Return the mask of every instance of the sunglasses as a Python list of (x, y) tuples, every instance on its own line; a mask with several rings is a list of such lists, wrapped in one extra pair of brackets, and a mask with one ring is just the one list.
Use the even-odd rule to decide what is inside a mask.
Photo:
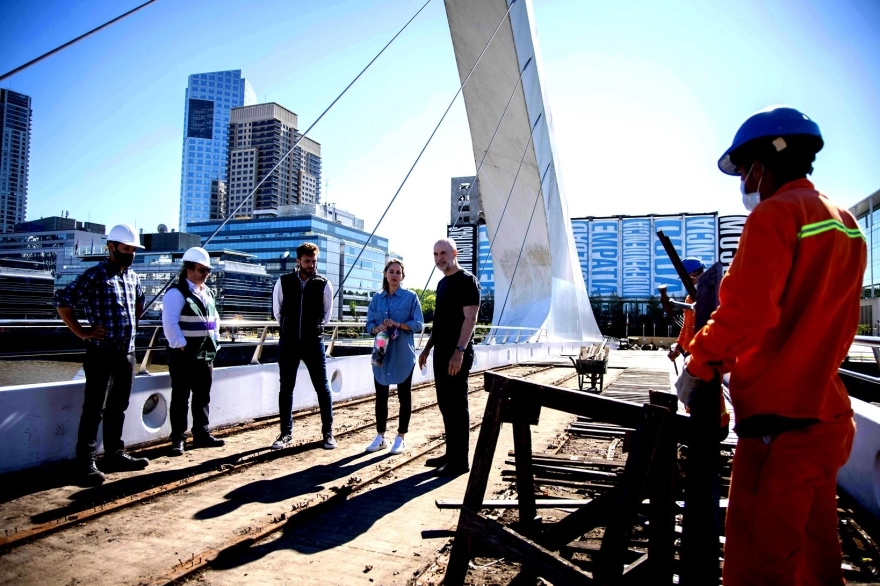
[(203, 275), (206, 275), (210, 273), (212, 269), (211, 268), (203, 267), (196, 267), (194, 270), (198, 272)]

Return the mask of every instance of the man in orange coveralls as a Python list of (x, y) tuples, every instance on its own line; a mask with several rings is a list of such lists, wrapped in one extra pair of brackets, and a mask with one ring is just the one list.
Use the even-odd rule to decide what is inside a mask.
[(686, 403), (695, 379), (710, 380), (715, 370), (731, 372), (730, 388), (739, 439), (733, 463), (724, 553), (723, 580), (725, 586), (798, 585), (843, 584), (835, 496), (837, 470), (846, 462), (852, 446), (854, 427), (850, 400), (836, 372), (850, 346), (859, 321), (859, 300), (866, 259), (866, 243), (853, 215), (818, 192), (806, 177), (823, 142), (818, 126), (804, 114), (790, 107), (770, 107), (747, 118), (718, 164), (723, 173), (740, 176), (744, 204), (750, 211), (735, 258), (720, 287), (720, 306), (691, 342), (686, 369), (676, 385)]
[[(674, 361), (683, 353), (687, 354), (689, 344), (692, 340), (695, 333), (695, 311), (685, 309), (683, 312), (683, 325), (677, 340), (668, 354), (669, 359)], [(692, 282), (696, 287), (699, 277), (702, 275), (706, 268), (705, 264), (699, 259), (695, 258), (686, 258), (682, 260), (682, 264)], [(689, 294), (684, 301), (689, 304), (695, 303)]]

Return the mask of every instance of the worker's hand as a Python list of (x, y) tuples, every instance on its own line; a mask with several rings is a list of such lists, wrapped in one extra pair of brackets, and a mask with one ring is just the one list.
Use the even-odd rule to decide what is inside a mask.
[(386, 331), (386, 327), (383, 323), (379, 325), (374, 327), (372, 331), (372, 334), (377, 334), (381, 332)]
[(425, 368), (429, 355), (429, 351), (424, 351), (419, 354), (418, 361), (420, 370)]
[(88, 329), (84, 329), (79, 336), (83, 340), (88, 340), (92, 339), (101, 340), (105, 339), (107, 335), (107, 331), (106, 328), (100, 325), (96, 325)]
[(673, 344), (670, 350), (667, 355), (671, 361), (675, 361), (681, 354), (681, 350), (679, 344)]
[(677, 395), (679, 399), (684, 405), (689, 406), (690, 401), (694, 390), (698, 384), (702, 382), (698, 377), (691, 375), (686, 368), (683, 368), (681, 373), (675, 384)]
[(384, 320), (383, 325), (386, 328), (397, 328), (401, 325), (400, 324), (389, 318)]
[(460, 372), (463, 361), (463, 353), (458, 351), (454, 351), (452, 357), (449, 362), (448, 371), (449, 376), (455, 376)]

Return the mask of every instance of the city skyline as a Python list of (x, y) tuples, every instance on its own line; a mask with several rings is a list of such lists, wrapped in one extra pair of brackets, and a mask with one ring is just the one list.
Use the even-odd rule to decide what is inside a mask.
[[(534, 0), (533, 5), (547, 93), (571, 217), (717, 210), (721, 214), (742, 213), (737, 180), (720, 175), (715, 164), (741, 122), (753, 111), (772, 103), (789, 103), (808, 113), (821, 126), (827, 147), (817, 155), (815, 181), (819, 189), (848, 207), (880, 187), (879, 150), (880, 114), (873, 105), (880, 90), (879, 6), (866, 0), (822, 6), (789, 1), (768, 6), (749, 1), (735, 7), (674, 2), (655, 7), (633, 2), (605, 4)], [(258, 12), (232, 2), (174, 4), (158, 3), (4, 82), (5, 87), (33, 96), (36, 111), (32, 149), (29, 219), (70, 209), (73, 215), (109, 224), (125, 220), (151, 231), (159, 223), (173, 224), (180, 196), (181, 142), (179, 89), (190, 72), (238, 69), (257, 86), (259, 102), (274, 101), (296, 110), (306, 128), (422, 3), (374, 0), (370, 2), (330, 1), (319, 8), (304, 2), (269, 3)], [(322, 199), (354, 212), (372, 229), (457, 88), (458, 78), (442, 3), (432, 3), (314, 130), (321, 139), (326, 192)], [(407, 260), (407, 287), (422, 287), (431, 268), (430, 245), (446, 231), (448, 178), (473, 175), (475, 165), (464, 108), (457, 102), (379, 230)], [(44, 4), (0, 6), (0, 34), (15, 41), (0, 59), (0, 68), (8, 70), (137, 4), (133, 1), (111, 5), (85, 0), (75, 12), (52, 0)]]

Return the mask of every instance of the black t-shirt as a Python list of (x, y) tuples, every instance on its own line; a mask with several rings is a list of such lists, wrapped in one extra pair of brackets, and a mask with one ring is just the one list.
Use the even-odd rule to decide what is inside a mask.
[(466, 270), (462, 269), (457, 272), (440, 280), (437, 286), (435, 308), (432, 333), (434, 345), (441, 351), (451, 352), (457, 346), (464, 320), (463, 307), (468, 306), (479, 306), (480, 300), (480, 287), (477, 278)]

